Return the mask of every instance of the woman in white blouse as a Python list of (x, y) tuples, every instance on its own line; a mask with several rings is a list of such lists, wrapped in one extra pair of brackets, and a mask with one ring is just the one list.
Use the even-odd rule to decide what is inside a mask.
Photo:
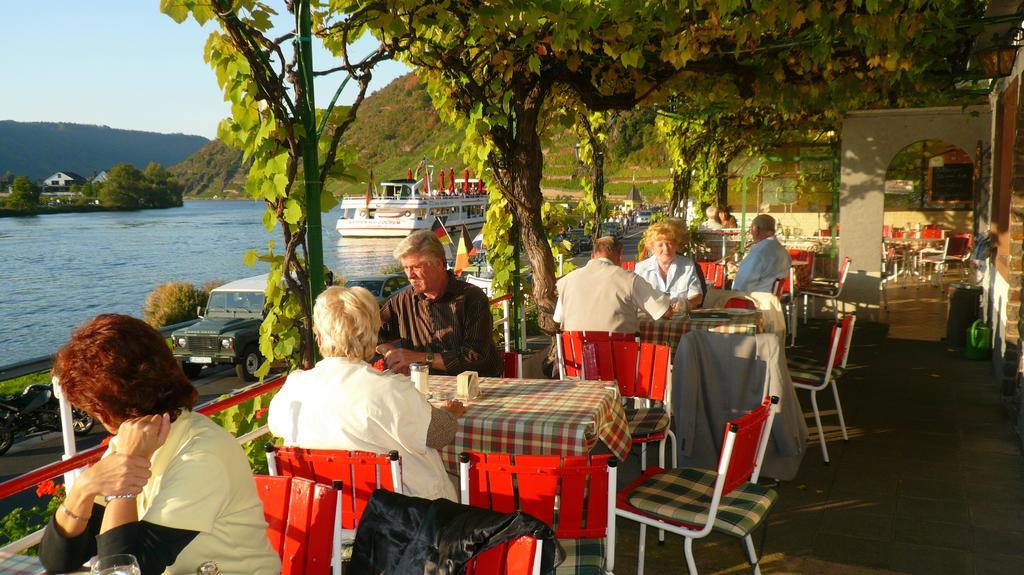
[(644, 240), (647, 252), (652, 256), (637, 263), (635, 273), (641, 276), (653, 287), (670, 295), (674, 307), (684, 309), (699, 308), (705, 296), (696, 263), (692, 258), (678, 254), (677, 249), (687, 244), (688, 232), (678, 220), (665, 220), (649, 226), (645, 233)]

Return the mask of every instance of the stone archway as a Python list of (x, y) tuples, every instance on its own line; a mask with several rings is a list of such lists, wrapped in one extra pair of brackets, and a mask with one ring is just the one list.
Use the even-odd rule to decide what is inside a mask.
[[(990, 146), (992, 125), (991, 112), (986, 105), (965, 108), (951, 107), (919, 109), (862, 111), (849, 113), (844, 120), (841, 137), (840, 216), (840, 258), (851, 257), (851, 266), (843, 296), (846, 305), (853, 304), (864, 319), (877, 320), (879, 316), (882, 236), (885, 174), (891, 159), (901, 150), (912, 143), (926, 139), (947, 141), (966, 151), (976, 163), (979, 143), (986, 149)], [(985, 165), (978, 181), (983, 194), (987, 197), (990, 193), (990, 166)]]

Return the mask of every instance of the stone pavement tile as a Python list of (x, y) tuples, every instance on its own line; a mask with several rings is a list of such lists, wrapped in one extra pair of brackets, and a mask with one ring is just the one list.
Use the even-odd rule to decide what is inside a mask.
[(905, 460), (901, 460), (897, 467), (899, 475), (901, 479), (949, 479), (955, 472), (956, 468), (952, 468), (947, 464), (943, 462), (932, 462)]
[(1017, 473), (1024, 473), (1024, 457), (1018, 454), (1003, 454), (968, 450), (961, 453), (961, 463), (964, 468), (983, 470), (989, 469), (994, 470), (1012, 470)]
[[(773, 512), (769, 519), (764, 546), (764, 554), (805, 555), (812, 553), (814, 548), (815, 535), (819, 530), (823, 513), (781, 516)], [(764, 532), (755, 533), (755, 544), (759, 545)]]
[(874, 494), (864, 494), (852, 495), (832, 494), (825, 505), (826, 509), (844, 509), (860, 513), (890, 517), (895, 516), (898, 498), (894, 495)]
[(933, 546), (898, 542), (891, 545), (889, 568), (895, 571), (924, 575), (974, 575), (974, 569), (971, 554), (966, 551)]
[(881, 569), (888, 568), (891, 542), (866, 539), (834, 534), (818, 533), (816, 537), (813, 552), (814, 557), (820, 560), (848, 565), (863, 566)]
[(973, 541), (972, 550), (977, 554), (1010, 554), (1024, 557), (1024, 531), (1011, 531), (1008, 526), (1004, 529), (995, 529), (975, 527), (973, 531)]
[(988, 501), (997, 502), (1008, 505), (1024, 506), (1024, 487), (1019, 480), (977, 481), (972, 481), (968, 478), (965, 484), (966, 495), (969, 501)]
[(900, 495), (905, 496), (946, 500), (965, 500), (965, 491), (962, 482), (957, 478), (953, 480), (946, 480), (903, 478), (900, 482)]
[(840, 473), (833, 482), (831, 493), (845, 495), (868, 494), (897, 495), (899, 486), (899, 479), (897, 470), (893, 468), (873, 468), (862, 472)]
[(950, 465), (959, 465), (961, 456), (961, 450), (954, 445), (932, 446), (904, 445), (902, 455), (906, 459), (914, 461), (922, 461), (946, 463)]
[(897, 504), (897, 517), (919, 520), (947, 522), (958, 522), (967, 523), (969, 519), (967, 501), (948, 501), (909, 497), (900, 497)]
[(996, 501), (983, 500), (969, 502), (970, 522), (973, 526), (992, 529), (1006, 529), (1014, 531), (1024, 531), (1024, 506), (1010, 505)]
[(958, 523), (937, 522), (903, 518), (896, 518), (894, 541), (905, 543), (910, 543), (969, 550), (972, 544), (972, 529), (970, 525)]
[(877, 569), (856, 565), (846, 565), (834, 562), (824, 561), (814, 557), (778, 557), (767, 554), (761, 563), (763, 574), (792, 575), (824, 574), (831, 575), (898, 575), (891, 571), (882, 569)]
[(893, 519), (889, 516), (864, 513), (850, 509), (829, 509), (824, 512), (821, 524), (821, 532), (862, 538), (880, 541), (891, 541), (893, 537)]
[(1024, 572), (1024, 557), (1012, 555), (988, 554), (974, 554), (975, 575), (1019, 575)]
[(1020, 456), (1019, 440), (1013, 437), (990, 437), (972, 435), (961, 437), (960, 445), (962, 449), (1015, 456)]

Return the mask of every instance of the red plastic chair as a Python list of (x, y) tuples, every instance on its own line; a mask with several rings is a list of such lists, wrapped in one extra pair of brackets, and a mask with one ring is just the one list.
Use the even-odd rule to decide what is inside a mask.
[[(257, 475), (254, 478), (258, 493), (263, 503), (265, 518), (268, 524), (267, 534), (272, 547), (282, 559), (282, 575), (325, 575), (332, 572), (332, 557), (341, 558), (340, 538), (336, 537), (337, 491), (331, 487), (298, 477), (277, 477)], [(335, 565), (340, 574), (340, 559)]]
[(830, 462), (816, 397), (816, 393), (823, 390), (831, 385), (836, 405), (836, 409), (844, 442), (849, 440), (837, 385), (838, 380), (845, 370), (853, 335), (855, 320), (855, 315), (846, 315), (832, 329), (829, 347), (824, 362), (790, 354), (786, 359), (794, 387), (811, 391), (811, 401), (825, 465)]
[[(602, 549), (605, 572), (613, 572), (615, 553), (615, 519), (616, 459), (609, 455), (581, 456), (561, 456), (517, 455), (502, 453), (463, 452), (460, 456), (460, 482), (462, 503), (503, 513), (511, 513), (520, 509), (552, 527), (568, 558), (593, 553), (586, 540), (603, 539)], [(577, 560), (577, 564), (590, 562)]]
[(747, 299), (738, 297), (733, 297), (726, 301), (723, 307), (727, 309), (739, 309), (756, 310), (756, 306), (755, 303)]
[(542, 547), (537, 539), (529, 536), (524, 536), (511, 541), (489, 548), (473, 558), (466, 566), (466, 575), (541, 575), (541, 555)]
[(967, 263), (971, 255), (973, 239), (971, 234), (967, 233), (963, 233), (950, 236), (946, 252), (945, 259), (946, 264), (955, 263), (959, 263), (962, 276), (966, 275), (967, 269)]
[(352, 537), (372, 493), (377, 489), (382, 489), (402, 493), (402, 482), (401, 459), (397, 451), (381, 454), (358, 451), (305, 449), (296, 447), (275, 446), (268, 443), (266, 447), (269, 473), (275, 475), (300, 477), (326, 484), (340, 483), (337, 487), (341, 494), (340, 519), (344, 538)]
[(635, 272), (636, 261), (626, 261), (624, 260), (619, 263), (623, 269), (633, 272)]
[(697, 263), (700, 267), (705, 279), (708, 288), (723, 289), (726, 275), (726, 266), (716, 261), (701, 261)]
[(792, 249), (788, 251), (792, 261), (806, 262), (806, 264), (795, 266), (796, 270), (796, 282), (797, 292), (812, 282), (814, 274), (815, 252), (807, 250)]
[(501, 352), (501, 354), (503, 365), (503, 378), (509, 378), (522, 379), (522, 354), (513, 352)]
[(943, 239), (945, 236), (945, 231), (937, 227), (931, 227), (927, 226), (920, 230), (920, 238), (933, 239)]
[(673, 467), (677, 460), (675, 435), (669, 427), (671, 415), (667, 401), (671, 359), (673, 354), (670, 346), (641, 341), (633, 334), (605, 332), (565, 331), (559, 335), (558, 348), (563, 380), (566, 376), (616, 382), (622, 398), (631, 398), (641, 406), (625, 411), (633, 444), (641, 444), (641, 468), (646, 468), (646, 448), (648, 443), (659, 443), (659, 465), (664, 467), (666, 439), (672, 439)]
[(647, 525), (684, 536), (684, 551), (690, 575), (698, 575), (692, 549), (693, 541), (716, 531), (743, 539), (754, 574), (760, 575), (757, 554), (750, 533), (763, 522), (778, 496), (773, 489), (756, 485), (778, 402), (778, 397), (764, 398), (761, 405), (745, 415), (726, 424), (725, 435), (717, 471), (685, 468), (665, 469), (649, 468), (635, 481), (618, 493), (616, 515), (640, 523), (637, 574), (643, 575), (646, 531)]

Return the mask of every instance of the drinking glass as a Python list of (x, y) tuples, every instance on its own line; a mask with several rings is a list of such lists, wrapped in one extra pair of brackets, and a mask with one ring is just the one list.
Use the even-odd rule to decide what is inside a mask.
[(127, 554), (120, 554), (98, 558), (91, 567), (91, 575), (141, 575), (140, 568), (136, 559), (133, 555)]

